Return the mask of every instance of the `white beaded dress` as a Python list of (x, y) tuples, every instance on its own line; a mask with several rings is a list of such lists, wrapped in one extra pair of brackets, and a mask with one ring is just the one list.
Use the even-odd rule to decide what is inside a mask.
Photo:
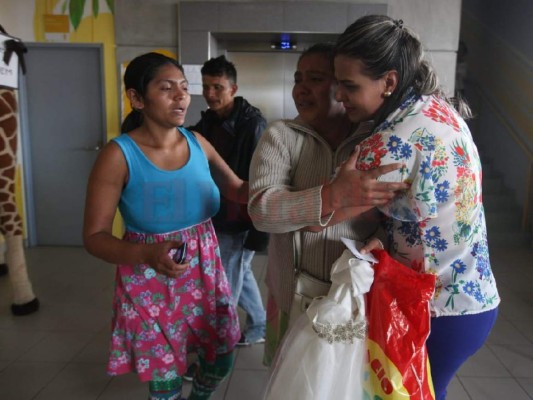
[(356, 258), (349, 250), (345, 250), (341, 257), (335, 261), (331, 275), (332, 285), (327, 296), (315, 298), (305, 313), (298, 318), (288, 332), (274, 360), (262, 400), (321, 400), (325, 399), (346, 400), (359, 400), (363, 398), (362, 386), (365, 362), (367, 322), (366, 320), (364, 294), (368, 292), (373, 281), (373, 269), (370, 262)]

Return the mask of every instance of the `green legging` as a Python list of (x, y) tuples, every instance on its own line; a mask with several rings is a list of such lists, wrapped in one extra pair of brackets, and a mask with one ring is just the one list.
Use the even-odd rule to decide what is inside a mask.
[[(232, 369), (234, 358), (234, 352), (218, 355), (217, 356), (214, 363), (209, 363), (204, 360), (203, 357), (199, 357), (199, 362), (200, 366), (193, 380), (193, 385), (189, 400), (207, 400), (220, 384), (230, 373)], [(150, 381), (149, 387), (150, 391), (150, 400), (172, 400), (181, 398), (182, 386), (182, 377), (175, 378), (177, 379), (161, 381)]]
[(182, 380), (181, 376), (171, 380), (151, 381), (149, 383), (149, 389), (150, 395), (149, 400), (181, 400), (182, 386)]
[(226, 354), (219, 355), (218, 354), (214, 363), (207, 363), (203, 358), (199, 357), (200, 368), (193, 380), (192, 390), (188, 400), (207, 400), (220, 384), (230, 373), (233, 367), (234, 353), (231, 352)]

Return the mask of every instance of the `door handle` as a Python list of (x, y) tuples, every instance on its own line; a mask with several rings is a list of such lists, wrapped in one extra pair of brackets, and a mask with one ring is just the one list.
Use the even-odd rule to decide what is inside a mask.
[(101, 147), (98, 145), (97, 145), (93, 147), (85, 147), (84, 150), (87, 151), (97, 151), (101, 150)]
[(102, 146), (102, 142), (98, 142), (95, 146), (91, 146), (83, 147), (82, 150), (85, 151), (92, 152), (96, 151), (96, 152), (101, 150), (103, 145)]

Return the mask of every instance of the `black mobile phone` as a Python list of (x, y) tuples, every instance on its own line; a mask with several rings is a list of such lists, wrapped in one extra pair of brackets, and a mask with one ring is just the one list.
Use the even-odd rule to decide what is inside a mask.
[(183, 242), (177, 249), (173, 257), (174, 262), (180, 264), (184, 263), (185, 260), (187, 255), (187, 243)]

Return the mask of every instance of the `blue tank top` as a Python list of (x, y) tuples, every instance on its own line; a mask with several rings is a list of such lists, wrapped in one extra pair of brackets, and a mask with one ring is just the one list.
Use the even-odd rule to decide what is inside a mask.
[(190, 153), (189, 159), (185, 165), (179, 169), (170, 171), (160, 169), (148, 159), (138, 146), (128, 134), (123, 134), (111, 140), (119, 145), (125, 157), (129, 173), (129, 179), (123, 190), (119, 203), (119, 209), (129, 231), (144, 233), (166, 233), (189, 227), (204, 221), (213, 216), (219, 209), (220, 197), (219, 190), (211, 176), (208, 161), (199, 143), (193, 133), (183, 128), (178, 128), (187, 140)]

